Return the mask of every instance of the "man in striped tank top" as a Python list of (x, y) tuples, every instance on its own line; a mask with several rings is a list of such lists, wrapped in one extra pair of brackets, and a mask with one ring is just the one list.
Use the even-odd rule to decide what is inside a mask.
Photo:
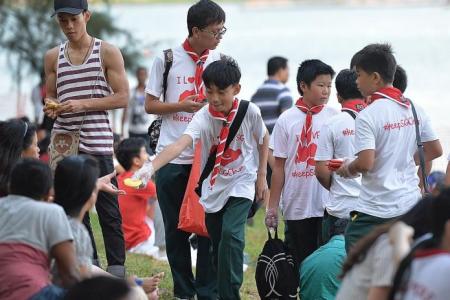
[[(156, 152), (160, 153), (163, 149), (176, 141), (184, 132), (195, 113), (204, 106), (205, 96), (202, 74), (204, 69), (212, 62), (220, 59), (220, 53), (213, 50), (218, 46), (225, 31), (225, 13), (221, 7), (212, 1), (208, 0), (201, 0), (189, 8), (187, 19), (187, 24), (189, 35), (182, 45), (172, 48), (173, 60), (167, 79), (167, 89), (163, 92), (163, 76), (165, 69), (164, 56), (157, 56), (151, 69), (148, 83), (146, 89), (146, 109), (147, 113), (162, 115), (162, 124)], [(209, 239), (204, 237), (198, 237), (198, 246), (196, 276), (195, 280), (192, 272), (191, 265), (190, 245), (188, 239), (190, 234), (177, 229), (180, 209), (191, 169), (194, 150), (190, 147), (156, 173), (157, 194), (165, 226), (166, 250), (172, 274), (174, 286), (174, 296), (178, 299), (192, 299), (196, 294), (198, 299), (217, 299), (216, 282), (209, 250), (211, 244)], [(165, 100), (161, 100), (163, 93)]]
[[(112, 158), (113, 152), (113, 134), (108, 118), (108, 110), (123, 108), (127, 106), (129, 88), (125, 70), (123, 58), (119, 49), (87, 34), (86, 26), (92, 14), (88, 11), (87, 0), (54, 0), (54, 7), (58, 23), (67, 40), (60, 45), (48, 51), (45, 56), (45, 68), (47, 95), (46, 102), (55, 101), (59, 103), (57, 109), (50, 109), (46, 104), (45, 114), (56, 119), (52, 132), (80, 132), (79, 153), (85, 153), (93, 156), (98, 160), (102, 176), (114, 171)], [(118, 205), (117, 196), (99, 192), (96, 208), (98, 213), (105, 244), (108, 266), (107, 271), (119, 277), (125, 276), (125, 250), (124, 241), (121, 225), (121, 217)], [(88, 214), (83, 221), (90, 233), (94, 250), (94, 261), (99, 262)], [(115, 177), (112, 184), (117, 184)]]

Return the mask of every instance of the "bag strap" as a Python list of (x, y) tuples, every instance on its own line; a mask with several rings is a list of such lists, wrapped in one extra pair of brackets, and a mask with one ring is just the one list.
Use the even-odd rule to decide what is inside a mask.
[[(234, 138), (242, 122), (247, 111), (249, 105), (249, 101), (241, 100), (239, 106), (238, 110), (234, 119), (230, 127), (230, 131), (226, 141), (224, 151), (227, 149), (231, 142)], [(203, 182), (209, 175), (213, 169), (216, 155), (216, 151), (210, 152), (210, 154), (203, 170), (199, 179), (199, 183)]]
[(419, 127), (419, 123), (416, 111), (414, 105), (412, 101), (408, 99), (411, 105), (412, 112), (414, 117), (415, 125), (416, 137), (416, 141), (418, 149), (418, 153), (419, 157), (421, 172), (424, 188), (425, 193), (429, 193), (427, 179), (425, 171), (425, 162), (423, 144), (420, 137)]
[(351, 115), (353, 119), (356, 119), (357, 116), (355, 112), (348, 110), (344, 110), (342, 111), (346, 112)]
[(168, 76), (170, 70), (172, 66), (173, 60), (173, 53), (172, 49), (167, 49), (163, 51), (164, 53), (164, 67), (165, 67), (163, 75), (163, 102), (165, 102), (167, 88), (167, 84)]

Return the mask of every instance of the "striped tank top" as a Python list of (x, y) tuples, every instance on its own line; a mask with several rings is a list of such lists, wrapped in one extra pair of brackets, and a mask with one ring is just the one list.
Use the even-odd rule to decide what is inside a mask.
[[(57, 98), (61, 103), (70, 100), (93, 98), (100, 98), (108, 96), (112, 93), (111, 88), (107, 82), (104, 73), (100, 54), (102, 41), (96, 38), (90, 54), (81, 65), (72, 65), (66, 57), (65, 50), (68, 45), (67, 41), (60, 45), (56, 76), (56, 86)], [(56, 132), (72, 131), (77, 132), (81, 125), (79, 151), (93, 155), (113, 155), (113, 135), (109, 121), (107, 111), (87, 111), (89, 112), (71, 113), (60, 114), (55, 121), (53, 129)]]

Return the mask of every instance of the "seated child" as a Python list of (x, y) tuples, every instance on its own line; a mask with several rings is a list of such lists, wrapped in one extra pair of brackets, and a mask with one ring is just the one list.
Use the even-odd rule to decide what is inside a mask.
[(137, 189), (128, 187), (124, 184), (124, 180), (133, 176), (134, 172), (143, 166), (144, 162), (148, 161), (148, 154), (145, 147), (145, 140), (141, 138), (129, 138), (120, 142), (117, 148), (116, 155), (119, 162), (125, 171), (118, 176), (118, 181), (119, 189), (123, 190), (127, 193), (118, 197), (120, 210), (122, 217), (122, 226), (124, 234), (126, 249), (131, 252), (149, 255), (155, 255), (158, 250), (154, 245), (155, 238), (150, 227), (146, 222), (147, 216), (148, 200), (156, 198), (156, 191), (155, 184), (150, 180), (144, 189)]
[[(82, 223), (84, 217), (95, 204), (99, 188), (97, 182), (99, 171), (98, 164), (95, 159), (85, 155), (66, 157), (59, 163), (55, 171), (54, 190), (55, 188), (55, 203), (61, 206), (67, 214), (73, 237), (77, 265), (81, 276), (85, 278), (90, 278), (93, 274), (111, 276), (110, 274), (97, 267), (92, 264), (92, 260), (93, 250), (89, 235), (86, 228)], [(130, 282), (141, 285), (150, 299), (157, 299), (157, 286), (162, 276), (162, 273), (153, 277), (141, 279), (137, 278), (131, 278)], [(58, 284), (59, 275), (55, 270), (54, 275), (54, 282)]]

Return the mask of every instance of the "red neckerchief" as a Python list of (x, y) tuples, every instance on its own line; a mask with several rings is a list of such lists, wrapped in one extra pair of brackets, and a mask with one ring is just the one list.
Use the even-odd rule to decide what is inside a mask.
[(306, 105), (303, 100), (303, 96), (297, 100), (295, 105), (299, 109), (306, 114), (306, 119), (300, 136), (300, 140), (297, 151), (296, 159), (296, 163), (307, 162), (307, 165), (314, 165), (315, 145), (311, 145), (312, 135), (312, 115), (319, 113), (323, 109), (325, 105), (319, 105), (311, 107), (311, 108)]
[(219, 143), (217, 147), (215, 161), (210, 180), (210, 186), (212, 187), (215, 183), (216, 178), (219, 173), (219, 167), (220, 167), (226, 143), (229, 133), (230, 124), (231, 124), (237, 112), (238, 108), (239, 101), (236, 99), (234, 99), (231, 110), (227, 116), (222, 113), (218, 112), (213, 109), (211, 105), (209, 105), (209, 112), (213, 118), (220, 120), (225, 122), (220, 132), (219, 139)]
[(206, 98), (204, 89), (204, 85), (202, 80), (203, 66), (208, 57), (209, 53), (209, 49), (206, 49), (200, 56), (196, 53), (195, 53), (187, 38), (183, 43), (183, 47), (186, 52), (192, 59), (196, 65), (196, 68), (194, 78), (194, 85), (195, 93), (200, 96), (195, 100), (200, 103)]
[(360, 99), (355, 99), (353, 100), (345, 101), (343, 102), (341, 111), (345, 111), (346, 110), (351, 111), (355, 113), (358, 113), (364, 109), (367, 105), (364, 100)]
[(386, 87), (379, 90), (371, 95), (371, 101), (373, 102), (379, 99), (384, 98), (391, 100), (407, 108), (411, 107), (410, 106), (410, 102), (407, 98), (403, 96), (402, 92), (398, 89), (393, 87)]

